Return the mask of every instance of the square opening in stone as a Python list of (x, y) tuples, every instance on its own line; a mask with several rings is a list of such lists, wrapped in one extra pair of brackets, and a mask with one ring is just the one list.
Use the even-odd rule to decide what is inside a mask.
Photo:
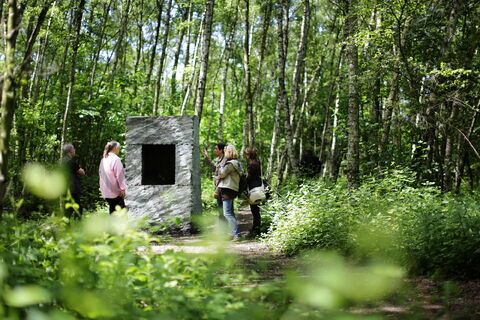
[(175, 185), (176, 163), (176, 150), (175, 145), (142, 145), (142, 185)]

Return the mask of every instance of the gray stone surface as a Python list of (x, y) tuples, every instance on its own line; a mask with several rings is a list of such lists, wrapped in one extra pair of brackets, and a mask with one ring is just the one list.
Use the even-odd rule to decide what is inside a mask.
[[(201, 213), (202, 208), (201, 203), (199, 130), (198, 117), (183, 116), (181, 117), (128, 117), (127, 122), (126, 145), (126, 169), (127, 191), (126, 203), (129, 210), (129, 215), (136, 217), (144, 217), (151, 222), (165, 222), (179, 217), (183, 223), (182, 228), (185, 232), (189, 228), (191, 215)], [(142, 185), (142, 148), (143, 144), (169, 145), (174, 144), (176, 148), (175, 163), (175, 185)]]
[(194, 117), (184, 116), (179, 117), (131, 117), (127, 118), (127, 123), (126, 144), (195, 144), (194, 140), (196, 139), (198, 145), (198, 133), (195, 133), (195, 127), (199, 127), (193, 122), (198, 122), (198, 120), (194, 120)]

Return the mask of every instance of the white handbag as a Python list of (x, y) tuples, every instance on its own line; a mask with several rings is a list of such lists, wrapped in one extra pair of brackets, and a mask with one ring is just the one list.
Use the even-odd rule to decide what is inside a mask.
[(248, 199), (250, 204), (254, 205), (259, 204), (265, 200), (266, 198), (265, 189), (263, 184), (263, 182), (261, 186), (250, 189), (249, 188), (248, 195)]

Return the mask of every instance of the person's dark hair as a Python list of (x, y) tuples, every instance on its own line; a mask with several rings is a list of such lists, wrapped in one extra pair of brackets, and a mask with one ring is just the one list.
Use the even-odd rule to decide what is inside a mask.
[(257, 153), (257, 149), (253, 146), (248, 146), (244, 151), (244, 156), (251, 160), (257, 160), (258, 155)]
[(108, 142), (104, 148), (103, 157), (107, 157), (109, 152), (110, 152), (116, 147), (120, 145), (119, 142), (113, 140), (109, 142)]
[(225, 143), (221, 142), (220, 142), (216, 144), (216, 146), (219, 150), (224, 151), (224, 149), (226, 145)]
[(65, 156), (72, 152), (74, 149), (74, 148), (73, 144), (69, 143), (65, 143), (67, 144), (64, 144), (62, 148), (63, 154)]

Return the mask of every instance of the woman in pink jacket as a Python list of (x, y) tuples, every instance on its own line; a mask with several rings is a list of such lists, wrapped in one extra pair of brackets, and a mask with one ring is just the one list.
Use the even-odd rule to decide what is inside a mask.
[(103, 155), (100, 165), (99, 172), (100, 190), (103, 198), (106, 200), (109, 206), (109, 212), (111, 213), (115, 211), (117, 206), (125, 209), (125, 203), (124, 201), (126, 189), (124, 168), (118, 155), (120, 152), (120, 144), (116, 141), (111, 141), (106, 144)]

